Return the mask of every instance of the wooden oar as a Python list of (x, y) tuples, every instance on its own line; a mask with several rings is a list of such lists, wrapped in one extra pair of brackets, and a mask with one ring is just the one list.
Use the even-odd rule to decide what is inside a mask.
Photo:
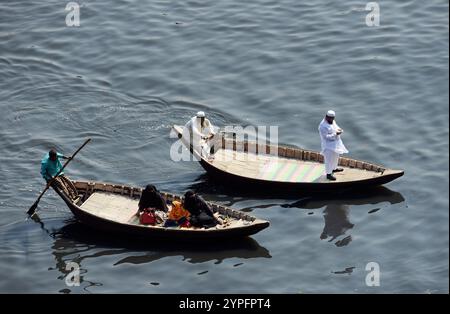
[(29, 209), (27, 212), (28, 215), (33, 216), (36, 211), (37, 206), (40, 200), (44, 194), (49, 188), (54, 181), (56, 177), (58, 177), (70, 162), (77, 154), (91, 139), (89, 138), (84, 142), (82, 146), (78, 148), (75, 152), (65, 163), (58, 173), (50, 180), (49, 181), (46, 186), (42, 193), (41, 193), (35, 202)]

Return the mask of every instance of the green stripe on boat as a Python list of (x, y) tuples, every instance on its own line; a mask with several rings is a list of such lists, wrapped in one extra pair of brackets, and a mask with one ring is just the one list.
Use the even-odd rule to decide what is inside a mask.
[(295, 169), (297, 165), (293, 163), (285, 163), (283, 167), (278, 173), (276, 177), (276, 180), (283, 181), (285, 181), (289, 176)]
[(291, 182), (295, 182), (295, 178), (299, 176), (297, 175), (300, 175), (304, 169), (304, 165), (303, 164), (299, 164), (295, 171), (290, 177), (288, 181)]
[(293, 182), (303, 182), (303, 178), (308, 174), (312, 167), (311, 165), (304, 164), (302, 168), (302, 171), (294, 177), (292, 178), (293, 180)]
[(306, 182), (312, 182), (314, 181), (322, 175), (324, 171), (324, 166), (322, 165), (314, 165), (313, 169), (305, 179)]
[(264, 174), (264, 178), (268, 180), (273, 180), (277, 174), (280, 169), (283, 165), (282, 163), (274, 162), (275, 166), (272, 166), (271, 164), (271, 169)]

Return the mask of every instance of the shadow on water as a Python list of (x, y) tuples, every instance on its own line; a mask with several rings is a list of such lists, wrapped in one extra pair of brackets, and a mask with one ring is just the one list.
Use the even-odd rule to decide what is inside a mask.
[(148, 255), (130, 256), (116, 262), (115, 265), (124, 263), (141, 264), (154, 261), (169, 256), (183, 256), (185, 260), (191, 263), (203, 263), (211, 260), (215, 260), (219, 263), (228, 258), (244, 258), (244, 259), (261, 257), (270, 258), (271, 256), (267, 249), (259, 245), (257, 241), (251, 238), (244, 238), (239, 241), (215, 243), (210, 242), (202, 243), (196, 243), (158, 242), (153, 242), (150, 238), (149, 241), (137, 238), (117, 237), (110, 234), (97, 232), (73, 219), (67, 221), (67, 224), (51, 235), (55, 240), (53, 248), (54, 252), (59, 251), (68, 252), (72, 247), (75, 251), (80, 244), (91, 247), (104, 248), (105, 254), (109, 254), (112, 250), (118, 254), (130, 252), (151, 253)]
[[(382, 207), (379, 206), (380, 203), (388, 203), (391, 205), (403, 203), (405, 200), (401, 193), (393, 191), (383, 186), (374, 187), (366, 190), (346, 191), (336, 194), (331, 195), (327, 194), (303, 195), (295, 193), (271, 193), (266, 195), (261, 193), (253, 192), (247, 190), (229, 189), (225, 186), (220, 186), (213, 184), (207, 175), (203, 175), (198, 178), (196, 183), (190, 187), (200, 193), (208, 194), (212, 198), (214, 195), (227, 194), (219, 200), (227, 202), (229, 206), (245, 198), (251, 198), (268, 201), (260, 205), (246, 207), (239, 210), (249, 212), (257, 208), (270, 208), (276, 206), (284, 208), (296, 208), (308, 210), (308, 216), (315, 213), (311, 210), (323, 209), (324, 227), (319, 239), (331, 242), (335, 241), (334, 244), (339, 247), (347, 246), (352, 240), (352, 236), (347, 234), (354, 226), (350, 218), (350, 210), (351, 206), (369, 205), (375, 205), (373, 209), (369, 210), (367, 214), (372, 214), (378, 212)], [(278, 198), (286, 200), (286, 202), (280, 202), (278, 199), (276, 203), (269, 201)]]
[[(150, 239), (147, 241), (136, 238), (118, 237), (108, 233), (102, 233), (95, 231), (72, 218), (63, 222), (64, 226), (51, 232), (36, 214), (32, 219), (39, 224), (40, 228), (50, 235), (54, 240), (51, 249), (56, 263), (55, 267), (48, 270), (54, 269), (60, 272), (58, 279), (65, 280), (72, 270), (68, 265), (73, 262), (78, 264), (80, 271), (80, 283), (83, 283), (84, 290), (93, 286), (99, 286), (103, 284), (86, 281), (83, 275), (88, 272), (84, 262), (89, 259), (95, 259), (108, 256), (118, 256), (117, 260), (111, 264), (114, 266), (125, 264), (142, 265), (173, 256), (181, 256), (183, 261), (194, 264), (215, 261), (215, 264), (221, 264), (225, 259), (236, 258), (240, 259), (263, 258), (271, 258), (270, 252), (255, 240), (251, 238), (244, 238), (239, 241), (215, 243), (192, 243), (154, 242)], [(71, 289), (62, 289), (61, 293), (70, 293)]]
[[(302, 199), (295, 202), (282, 205), (282, 207), (289, 208), (297, 208), (310, 210), (319, 209), (325, 207), (323, 211), (324, 227), (320, 237), (321, 240), (328, 240), (328, 242), (332, 242), (336, 240), (334, 244), (338, 247), (347, 246), (352, 240), (352, 235), (346, 235), (348, 231), (352, 229), (354, 225), (350, 220), (350, 207), (361, 205), (375, 205), (386, 202), (392, 205), (401, 203), (405, 201), (404, 197), (399, 193), (388, 189), (388, 188), (380, 186), (375, 188), (354, 194), (349, 193), (343, 194), (336, 198), (318, 197), (314, 197)], [(368, 214), (373, 214), (382, 208), (377, 207), (368, 211)], [(307, 214), (313, 214), (312, 211)], [(342, 236), (344, 238), (337, 239)]]
[[(350, 222), (349, 211), (349, 205), (329, 204), (331, 205), (327, 205), (323, 213), (324, 221), (325, 225), (319, 239), (324, 240), (330, 238), (327, 242), (331, 242), (335, 240), (339, 237), (345, 235), (347, 231), (353, 228), (354, 224)], [(351, 234), (344, 238), (337, 241), (335, 244), (339, 247), (348, 245), (352, 240)]]
[[(67, 268), (67, 263), (74, 262), (79, 264), (84, 289), (102, 284), (85, 280), (83, 274), (88, 272), (86, 260), (99, 258), (107, 256), (113, 257), (111, 265), (116, 266), (125, 264), (132, 265), (142, 265), (169, 257), (180, 256), (183, 261), (194, 264), (212, 261), (219, 264), (226, 259), (233, 258), (243, 259), (260, 258), (271, 258), (270, 252), (251, 238), (245, 238), (240, 241), (217, 243), (191, 243), (155, 242), (132, 238), (117, 237), (110, 234), (95, 231), (72, 218), (63, 222), (63, 226), (59, 228), (47, 228), (44, 222), (37, 217), (35, 220), (41, 228), (53, 238), (52, 252), (56, 262), (56, 269), (60, 274), (58, 278), (62, 280), (71, 272)], [(322, 213), (324, 221), (323, 229), (318, 238), (331, 242), (338, 247), (348, 246), (352, 241), (352, 236), (348, 234), (354, 226), (351, 220), (350, 210), (351, 206), (366, 205), (374, 205), (374, 209), (369, 209), (368, 214), (372, 214), (384, 207), (380, 203), (398, 204), (406, 201), (402, 195), (385, 187), (378, 187), (356, 193), (344, 193), (330, 197), (320, 196), (312, 196), (297, 198), (291, 195), (285, 195), (281, 199), (274, 199), (273, 195), (263, 196), (235, 190), (226, 192), (221, 188), (204, 181), (198, 181), (190, 188), (205, 195), (228, 200), (232, 203), (242, 200), (244, 196), (267, 201), (262, 204), (240, 209), (244, 211), (251, 211), (257, 208), (268, 208), (276, 206), (284, 208), (296, 208), (306, 210), (308, 215), (314, 214), (314, 210), (323, 209)], [(70, 289), (62, 289), (62, 293), (70, 293)]]
[(382, 202), (388, 202), (392, 205), (406, 201), (401, 193), (393, 191), (384, 186), (379, 186), (363, 189), (365, 190), (346, 190), (331, 194), (322, 192), (308, 193), (285, 191), (272, 191), (266, 192), (261, 190), (257, 191), (240, 187), (218, 184), (207, 174), (202, 174), (195, 179), (195, 183), (190, 185), (189, 188), (201, 194), (208, 195), (212, 197), (216, 195), (223, 195), (222, 200), (233, 202), (237, 198), (247, 198), (263, 200), (277, 199), (296, 200), (295, 202), (284, 204), (268, 204), (264, 206), (258, 206), (258, 208), (269, 207), (276, 205), (284, 207), (291, 207), (308, 208), (304, 206), (317, 206), (316, 208), (322, 207), (331, 202), (340, 204), (353, 205), (376, 204)]
[[(109, 256), (121, 256), (112, 265), (116, 266), (122, 264), (132, 264), (137, 265), (149, 263), (171, 256), (182, 256), (184, 261), (191, 263), (202, 263), (215, 260), (215, 264), (220, 264), (223, 260), (231, 258), (247, 259), (254, 258), (271, 258), (269, 251), (265, 248), (259, 245), (257, 241), (251, 238), (245, 238), (239, 241), (216, 244), (210, 243), (174, 243), (168, 242), (160, 243), (133, 238), (115, 237), (110, 234), (99, 233), (73, 219), (66, 221), (64, 226), (58, 230), (49, 234), (54, 240), (52, 251), (56, 261), (56, 268), (62, 275), (61, 279), (71, 271), (66, 269), (68, 262), (76, 262), (82, 270), (83, 260)], [(43, 230), (47, 230), (42, 221), (37, 221)], [(99, 284), (92, 283), (88, 286)]]

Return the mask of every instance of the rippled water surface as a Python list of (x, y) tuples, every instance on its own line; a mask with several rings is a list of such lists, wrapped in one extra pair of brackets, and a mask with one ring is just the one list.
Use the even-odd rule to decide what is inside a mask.
[[(65, 27), (65, 1), (2, 1), (0, 5), (0, 292), (100, 293), (105, 292), (262, 292), (279, 293), (344, 292), (381, 293), (392, 292), (441, 293), (449, 291), (448, 145), (449, 127), (448, 1), (380, 1), (380, 27), (366, 27), (365, 1), (240, 1), (236, 0), (216, 1), (114, 1), (96, 0), (80, 1), (81, 27)], [(344, 140), (353, 157), (405, 170), (405, 176), (380, 189), (333, 197), (274, 196), (267, 191), (249, 195), (211, 181), (197, 163), (175, 163), (169, 159), (170, 125), (184, 122), (198, 110), (205, 110), (215, 124), (278, 125), (280, 142), (319, 150), (318, 124), (328, 108), (336, 109), (338, 122), (346, 131)], [(167, 191), (181, 193), (190, 188), (201, 192), (207, 198), (271, 221), (271, 227), (244, 241), (203, 246), (197, 245), (162, 244), (150, 239), (146, 242), (134, 242), (94, 232), (79, 224), (53, 190), (46, 194), (40, 204), (39, 221), (26, 220), (26, 212), (44, 186), (38, 170), (41, 156), (52, 146), (69, 155), (87, 136), (93, 139), (66, 171), (73, 178), (107, 181), (142, 186), (150, 182)], [(81, 286), (73, 287), (65, 284), (66, 264), (73, 261), (81, 265)], [(380, 287), (368, 287), (365, 283), (367, 262), (378, 262), (381, 272)]]

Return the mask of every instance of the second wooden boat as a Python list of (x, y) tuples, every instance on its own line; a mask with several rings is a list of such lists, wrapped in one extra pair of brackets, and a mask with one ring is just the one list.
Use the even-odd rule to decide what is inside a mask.
[(242, 141), (227, 137), (224, 133), (218, 133), (215, 137), (215, 142), (213, 159), (206, 158), (193, 149), (183, 137), (183, 126), (174, 125), (173, 130), (197, 159), (205, 170), (220, 182), (237, 184), (241, 187), (257, 189), (261, 187), (280, 190), (292, 190), (301, 192), (308, 191), (337, 191), (348, 189), (363, 188), (385, 184), (402, 176), (405, 171), (392, 169), (369, 162), (345, 157), (339, 158), (339, 166), (343, 168), (343, 172), (335, 173), (336, 181), (326, 180), (323, 156), (318, 152), (281, 145), (258, 145), (254, 142)]

